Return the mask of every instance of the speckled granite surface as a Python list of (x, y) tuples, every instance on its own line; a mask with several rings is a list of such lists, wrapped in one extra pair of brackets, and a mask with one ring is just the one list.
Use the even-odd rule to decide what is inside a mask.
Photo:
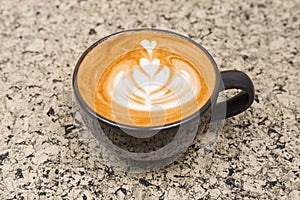
[[(262, 1), (244, 2), (236, 0), (226, 1), (190, 1), (186, 3), (180, 0), (168, 1), (123, 1), (119, 0), (103, 1), (81, 0), (64, 1), (0, 0), (0, 113), (0, 199), (178, 199), (296, 199), (300, 197), (300, 155), (299, 142), (300, 104), (299, 88), (300, 6), (299, 1)], [(189, 153), (170, 166), (155, 172), (140, 174), (127, 174), (107, 168), (91, 155), (81, 144), (71, 118), (72, 103), (71, 75), (74, 66), (81, 53), (93, 42), (108, 34), (125, 29), (141, 27), (157, 27), (172, 30), (189, 36), (207, 48), (213, 56), (221, 70), (236, 69), (245, 71), (253, 80), (257, 90), (256, 100), (248, 111), (226, 121), (224, 129), (213, 151), (203, 158), (197, 156), (196, 151)]]

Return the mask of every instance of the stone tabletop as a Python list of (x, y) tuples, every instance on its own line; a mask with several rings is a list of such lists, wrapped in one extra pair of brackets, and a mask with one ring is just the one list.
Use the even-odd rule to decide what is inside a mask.
[[(78, 0), (63, 1), (59, 0), (47, 1), (25, 0), (0, 1), (0, 149), (0, 199), (169, 199), (300, 199), (300, 141), (299, 137), (300, 111), (300, 73), (300, 3), (296, 0), (280, 1), (198, 0), (185, 1), (181, 0), (166, 1)], [(104, 165), (83, 145), (78, 136), (72, 116), (72, 90), (71, 85), (72, 71), (81, 53), (95, 41), (109, 34), (122, 30), (143, 27), (156, 27), (174, 31), (186, 35), (203, 45), (212, 55), (221, 70), (234, 69), (245, 71), (253, 80), (256, 88), (256, 95), (254, 105), (245, 112), (227, 120), (214, 149), (204, 157), (198, 156), (197, 151), (202, 151), (193, 144), (184, 156), (169, 166), (154, 172), (134, 174), (117, 171)]]

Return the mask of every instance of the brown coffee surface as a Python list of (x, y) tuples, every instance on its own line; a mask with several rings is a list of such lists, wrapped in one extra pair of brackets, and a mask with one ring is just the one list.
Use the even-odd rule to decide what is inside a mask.
[(135, 126), (158, 126), (173, 123), (181, 120), (191, 115), (204, 105), (209, 96), (208, 88), (200, 72), (190, 61), (176, 53), (166, 49), (161, 48), (155, 48), (156, 41), (141, 40), (136, 42), (139, 44), (136, 49), (130, 51), (118, 57), (114, 60), (106, 68), (100, 76), (95, 94), (94, 108), (97, 113), (110, 120), (118, 123)]
[(82, 59), (79, 66), (76, 80), (80, 94), (82, 98), (89, 108), (104, 118), (122, 124), (136, 126), (160, 126), (177, 122), (195, 113), (208, 101), (214, 90), (216, 81), (215, 71), (212, 62), (204, 51), (196, 44), (180, 36), (166, 32), (150, 30), (143, 30), (124, 32), (120, 34), (116, 34), (100, 41), (91, 47)]

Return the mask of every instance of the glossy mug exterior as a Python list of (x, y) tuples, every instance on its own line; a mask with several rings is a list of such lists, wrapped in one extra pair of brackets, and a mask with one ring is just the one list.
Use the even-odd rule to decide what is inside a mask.
[[(186, 37), (176, 33), (168, 31), (156, 29), (137, 29), (120, 32), (101, 39), (88, 48), (81, 56), (75, 68), (73, 76), (73, 87), (76, 105), (81, 116), (84, 122), (94, 136), (112, 157), (116, 158), (122, 161), (123, 169), (128, 168), (138, 168), (148, 170), (153, 170), (164, 166), (176, 160), (180, 155), (186, 151), (193, 141), (197, 133), (202, 134), (211, 121), (221, 120), (238, 114), (246, 110), (252, 103), (254, 99), (254, 87), (250, 78), (243, 72), (234, 70), (226, 71), (220, 73), (215, 62), (209, 53), (203, 47)], [(195, 45), (203, 51), (212, 64), (215, 77), (215, 87), (209, 100), (194, 114), (180, 121), (175, 123), (152, 127), (139, 127), (120, 124), (104, 118), (95, 112), (93, 108), (89, 107), (82, 97), (78, 87), (80, 83), (77, 78), (79, 68), (82, 61), (89, 52), (99, 44), (112, 37), (116, 37), (125, 33), (132, 32), (145, 31), (143, 30), (170, 34), (181, 38)], [(240, 93), (224, 102), (216, 103), (219, 92), (228, 89), (241, 89)], [(110, 160), (111, 166), (115, 166), (118, 161)]]

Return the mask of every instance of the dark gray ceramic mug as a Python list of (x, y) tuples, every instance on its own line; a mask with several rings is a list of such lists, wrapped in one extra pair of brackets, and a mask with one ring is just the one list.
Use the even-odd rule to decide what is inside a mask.
[[(134, 167), (149, 170), (157, 169), (166, 165), (177, 159), (192, 143), (196, 135), (203, 133), (207, 125), (213, 121), (221, 120), (238, 114), (246, 110), (252, 104), (254, 97), (254, 88), (251, 79), (243, 72), (234, 70), (219, 72), (216, 64), (211, 56), (202, 46), (190, 39), (182, 35), (170, 31), (154, 29), (138, 29), (124, 31), (110, 35), (96, 42), (85, 51), (80, 58), (74, 70), (73, 79), (73, 87), (76, 105), (81, 116), (84, 122), (94, 136), (105, 148), (107, 152), (111, 153), (112, 157), (122, 160), (123, 169)], [(128, 34), (128, 37), (132, 37), (132, 33), (146, 32), (148, 31), (179, 38), (186, 41), (198, 51), (201, 51), (206, 58), (210, 63), (210, 70), (212, 79), (214, 86), (209, 99), (202, 107), (193, 114), (179, 121), (172, 123), (159, 126), (143, 127), (121, 124), (106, 118), (97, 113), (88, 101), (87, 94), (93, 95), (95, 91), (95, 87), (90, 86), (84, 82), (82, 73), (88, 73), (89, 69), (80, 70), (82, 61), (88, 56), (93, 49), (110, 39)], [(220, 91), (228, 89), (239, 89), (242, 91), (235, 96), (223, 102), (216, 103)], [(96, 55), (100, 58), (109, 54), (109, 51), (103, 51), (103, 53)], [(91, 82), (98, 82), (97, 78), (90, 75), (89, 79), (96, 79)], [(110, 165), (115, 166), (115, 163), (121, 163), (112, 160)], [(108, 48), (118, 48), (118, 46), (111, 46)], [(83, 95), (82, 90), (85, 90)]]

